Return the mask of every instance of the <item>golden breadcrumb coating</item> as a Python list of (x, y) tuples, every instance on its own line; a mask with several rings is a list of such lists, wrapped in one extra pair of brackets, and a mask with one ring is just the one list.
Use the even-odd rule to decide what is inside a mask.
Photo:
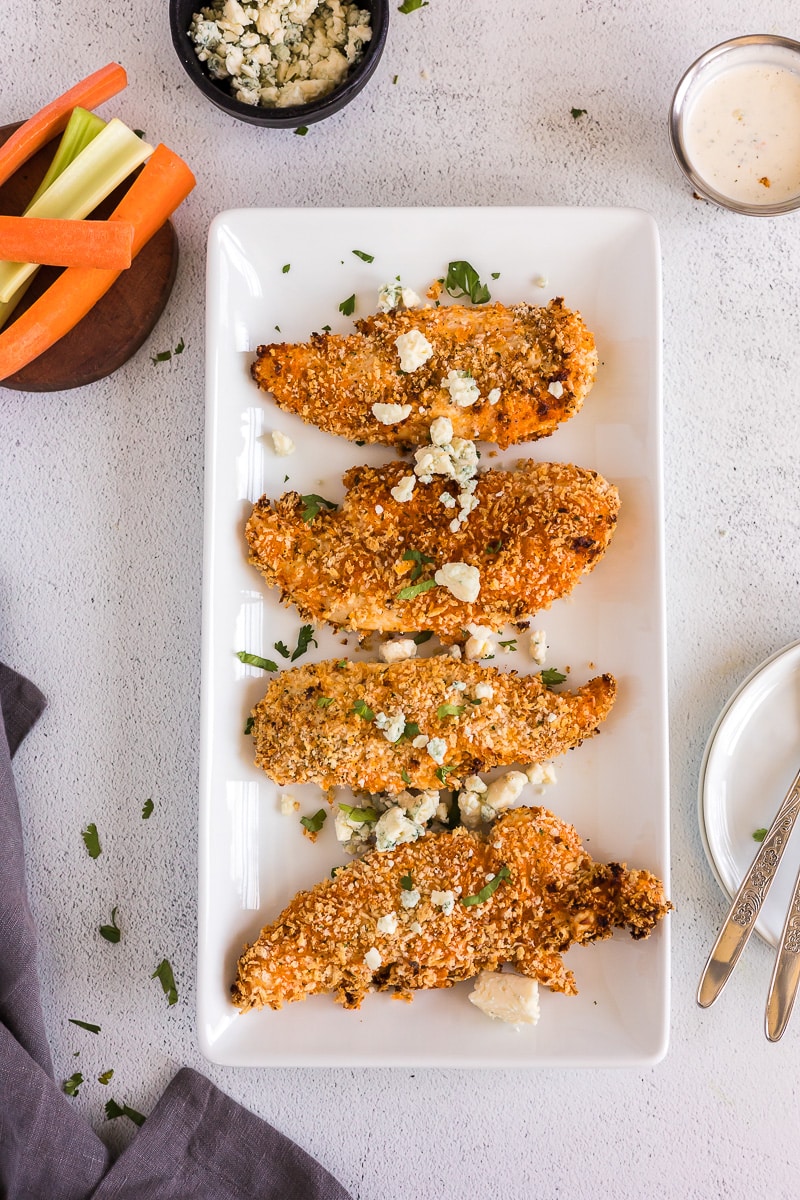
[[(427, 443), (430, 423), (436, 417), (449, 417), (456, 437), (497, 442), (501, 447), (549, 435), (557, 425), (578, 411), (596, 376), (597, 358), (594, 339), (578, 314), (569, 310), (558, 297), (542, 308), (523, 303), (508, 307), (498, 304), (472, 307), (451, 305), (377, 314), (356, 322), (357, 333), (346, 336), (313, 333), (307, 343), (259, 345), (251, 373), (259, 387), (273, 394), (278, 405), (329, 432), (354, 440), (408, 447)], [(407, 373), (401, 372), (396, 337), (418, 329), (434, 348), (426, 363)], [(451, 370), (470, 372), (481, 393), (479, 399), (469, 407), (458, 406), (441, 384)], [(398, 424), (383, 425), (371, 411), (374, 404), (411, 404), (411, 414)], [(500, 389), (500, 399), (493, 405), (488, 398), (493, 389)]]
[[(272, 586), (280, 587), (283, 603), (295, 603), (304, 619), (362, 631), (430, 630), (447, 640), (456, 639), (470, 622), (498, 629), (508, 622), (524, 620), (570, 592), (603, 556), (615, 527), (619, 505), (617, 489), (595, 472), (570, 465), (524, 461), (513, 471), (488, 470), (477, 478), (477, 506), (455, 533), (450, 530), (454, 509), (441, 504), (440, 495), (458, 496), (457, 485), (436, 477), (430, 485), (417, 484), (408, 501), (398, 501), (390, 494), (410, 472), (404, 463), (350, 469), (344, 479), (349, 490), (338, 512), (323, 509), (310, 521), (303, 521), (304, 503), (296, 492), (284, 494), (273, 509), (266, 495), (257, 502), (245, 529), (251, 560)], [(397, 597), (415, 575), (421, 580), (433, 578), (436, 569), (453, 561), (474, 565), (480, 571), (480, 591), (474, 603), (460, 601), (441, 585), (405, 600)]]
[[(576, 831), (543, 808), (521, 807), (502, 816), (487, 834), (460, 829), (426, 836), (387, 852), (372, 851), (296, 897), (242, 954), (232, 992), (233, 1003), (243, 1010), (265, 1006), (275, 1009), (312, 994), (329, 993), (346, 1008), (358, 1008), (368, 991), (391, 989), (408, 1000), (415, 989), (444, 987), (506, 965), (552, 989), (573, 995), (577, 990), (572, 972), (565, 969), (561, 956), (570, 946), (609, 938), (615, 928), (628, 927), (634, 938), (645, 938), (671, 907), (658, 878), (646, 871), (594, 862), (582, 847)], [(464, 905), (465, 898), (478, 896), (497, 875), (502, 877), (494, 892), (480, 903)], [(412, 909), (402, 904), (409, 880), (421, 898)], [(452, 893), (452, 912), (444, 910), (435, 892)]]
[[(610, 675), (598, 676), (573, 693), (548, 690), (538, 674), (523, 676), (442, 655), (387, 664), (332, 660), (281, 671), (252, 713), (256, 763), (279, 785), (313, 782), (325, 789), (344, 786), (376, 793), (398, 794), (407, 786), (423, 789), (454, 785), (464, 776), (496, 766), (547, 761), (573, 747), (592, 734), (611, 711), (617, 686)], [(374, 717), (399, 713), (411, 727), (397, 743), (387, 740)], [(492, 685), (493, 695), (476, 702), (475, 687), (480, 683)], [(439, 713), (445, 705), (458, 708), (457, 714)], [(426, 744), (434, 738), (435, 759)], [(466, 684), (465, 691), (452, 687), (457, 681)]]

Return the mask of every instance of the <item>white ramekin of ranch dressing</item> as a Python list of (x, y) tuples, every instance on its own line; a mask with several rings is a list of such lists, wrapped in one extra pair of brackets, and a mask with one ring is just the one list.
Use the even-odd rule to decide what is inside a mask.
[(769, 216), (800, 208), (800, 42), (773, 35), (753, 35), (727, 41), (707, 51), (687, 70), (676, 90), (671, 110), (670, 135), (675, 158), (699, 195), (721, 206), (743, 214)]

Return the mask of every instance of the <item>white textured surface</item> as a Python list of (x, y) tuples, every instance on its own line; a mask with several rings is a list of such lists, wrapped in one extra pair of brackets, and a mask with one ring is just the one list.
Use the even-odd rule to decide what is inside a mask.
[[(800, 216), (748, 221), (694, 202), (672, 163), (665, 130), (668, 101), (681, 71), (699, 52), (726, 37), (754, 30), (796, 34), (796, 8), (787, 0), (754, 9), (742, 0), (708, 3), (589, 0), (535, 5), (528, 0), (438, 0), (408, 17), (395, 12), (383, 62), (367, 91), (345, 112), (300, 137), (236, 125), (206, 104), (186, 81), (169, 44), (165, 5), (147, 0), (123, 15), (96, 0), (63, 5), (16, 0), (14, 49), (4, 69), (0, 121), (16, 120), (75, 81), (76, 61), (89, 70), (117, 57), (129, 71), (130, 85), (113, 110), (186, 155), (200, 183), (177, 217), (182, 257), (176, 291), (149, 345), (112, 379), (65, 395), (24, 395), (0, 389), (0, 656), (31, 676), (51, 699), (49, 709), (17, 761), (48, 1024), (58, 1076), (115, 1068), (112, 1095), (146, 1112), (180, 1063), (206, 1069), (195, 1045), (193, 991), (203, 405), (202, 307), (205, 232), (214, 212), (239, 205), (476, 204), (624, 204), (650, 209), (659, 223), (664, 251), (667, 544), (673, 813), (673, 1035), (669, 1057), (653, 1071), (639, 1072), (207, 1071), (220, 1086), (297, 1139), (364, 1200), (489, 1195), (707, 1197), (795, 1196), (797, 1192), (800, 1029), (797, 1019), (778, 1048), (767, 1045), (760, 1028), (772, 954), (753, 944), (716, 1009), (704, 1014), (693, 1004), (697, 978), (725, 904), (703, 859), (694, 809), (703, 741), (728, 693), (767, 654), (798, 636), (797, 286)], [(132, 1129), (100, 1124), (106, 1089), (92, 1083), (74, 1103), (119, 1146)], [(163, 954), (173, 962), (182, 999), (170, 1010), (150, 974)], [(114, 948), (91, 933), (118, 903), (125, 940)], [(99, 825), (105, 853), (91, 863), (78, 832), (91, 819)], [(154, 368), (148, 356), (185, 337), (182, 357)], [(70, 1015), (102, 1024), (98, 1039), (65, 1024)], [(157, 807), (148, 823), (139, 814), (148, 795)], [(573, 104), (590, 114), (576, 123), (568, 113)]]

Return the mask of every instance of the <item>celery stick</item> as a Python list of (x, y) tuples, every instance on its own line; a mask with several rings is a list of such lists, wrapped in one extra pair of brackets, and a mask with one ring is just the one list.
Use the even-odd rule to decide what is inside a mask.
[(55, 180), (88, 144), (102, 131), (106, 124), (101, 118), (83, 108), (75, 107), (64, 131), (53, 159), (43, 179), (25, 211), (27, 215), (31, 207)]
[[(154, 150), (115, 117), (85, 148), (27, 211), (26, 216), (82, 219), (95, 209), (121, 182), (150, 156)], [(0, 262), (0, 302), (8, 302), (23, 282), (38, 269), (36, 264)]]

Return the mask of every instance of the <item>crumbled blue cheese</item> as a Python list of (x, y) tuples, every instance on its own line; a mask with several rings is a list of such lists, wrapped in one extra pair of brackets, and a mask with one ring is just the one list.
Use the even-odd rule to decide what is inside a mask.
[(389, 426), (400, 423), (408, 418), (412, 411), (412, 407), (409, 403), (404, 405), (398, 404), (394, 404), (374, 403), (371, 410), (376, 419), (383, 425)]
[(466, 658), (471, 661), (494, 656), (495, 652), (495, 644), (493, 640), (493, 630), (489, 627), (471, 623), (465, 626), (470, 635), (464, 647)]
[(416, 657), (417, 648), (413, 639), (407, 638), (384, 642), (378, 648), (379, 657), (386, 663), (393, 663)]
[(485, 682), (480, 682), (475, 685), (473, 692), (473, 698), (479, 700), (492, 700), (494, 697), (494, 689), (491, 683)]
[(462, 370), (450, 370), (441, 385), (443, 389), (449, 391), (452, 403), (460, 407), (469, 407), (477, 401), (480, 395), (479, 389), (473, 377), (469, 372)]
[(288, 456), (294, 453), (296, 449), (295, 444), (291, 437), (277, 430), (271, 432), (271, 438), (273, 445), (273, 449), (278, 456)]
[(545, 288), (548, 284), (548, 279), (543, 275), (539, 275), (533, 281), (536, 287)]
[(480, 572), (477, 567), (463, 562), (455, 562), (445, 564), (435, 572), (434, 579), (437, 584), (444, 587), (458, 600), (467, 603), (474, 603), (480, 591)]
[(299, 810), (300, 804), (293, 795), (286, 793), (281, 793), (280, 798), (280, 808), (282, 815), (290, 815)]
[(411, 500), (416, 481), (416, 476), (412, 474), (403, 477), (395, 487), (391, 488), (390, 493), (394, 500), (402, 504)]
[(428, 754), (436, 763), (440, 765), (444, 762), (444, 758), (447, 751), (447, 743), (441, 738), (434, 737), (427, 741), (426, 746)]
[(409, 924), (409, 931), (417, 935), (422, 934), (422, 925), (417, 921), (415, 921)]
[(415, 473), (422, 483), (429, 484), (435, 475), (441, 475), (455, 480), (462, 486), (476, 477), (479, 459), (474, 441), (454, 437), (450, 442), (422, 447), (415, 451)]
[(397, 929), (397, 918), (395, 913), (388, 913), (377, 919), (376, 928), (377, 932), (391, 935), (395, 933)]
[(538, 666), (543, 666), (546, 660), (547, 647), (546, 634), (544, 630), (533, 630), (530, 636), (530, 653), (533, 660)]
[(377, 305), (380, 312), (388, 312), (398, 308), (412, 309), (422, 306), (422, 301), (418, 294), (411, 288), (403, 287), (399, 281), (382, 285), (379, 291)]
[(421, 895), (418, 889), (402, 890), (400, 897), (402, 907), (406, 909), (411, 909), (417, 906), (421, 898)]
[(453, 434), (453, 428), (452, 423), (448, 417), (438, 417), (432, 422), (430, 428), (430, 438), (433, 445), (443, 446), (452, 442)]
[(537, 980), (507, 972), (482, 972), (475, 981), (475, 986), (468, 998), (478, 1009), (491, 1018), (515, 1025), (538, 1023), (540, 1015)]
[(382, 712), (376, 713), (374, 721), (376, 728), (380, 730), (388, 742), (396, 743), (402, 735), (405, 728), (406, 721), (404, 712), (398, 710), (390, 716)]
[(398, 845), (415, 841), (424, 833), (424, 828), (406, 816), (402, 809), (394, 805), (381, 815), (375, 827), (375, 841), (376, 849), (380, 851), (392, 850)]
[(371, 972), (376, 972), (381, 966), (383, 961), (381, 955), (375, 946), (365, 953), (364, 962)]
[(426, 734), (422, 733), (412, 740), (412, 746), (417, 749), (423, 748), (427, 745), (428, 739)]
[(400, 357), (400, 369), (406, 373), (414, 371), (424, 364), (433, 354), (433, 346), (421, 331), (417, 329), (412, 329), (407, 332), (399, 335), (394, 343)]
[(557, 775), (554, 767), (552, 763), (546, 763), (544, 764), (534, 764), (528, 767), (526, 771), (526, 775), (529, 782), (534, 785), (547, 785), (557, 783)]
[(455, 893), (450, 890), (432, 890), (430, 898), (432, 904), (441, 910), (444, 915), (451, 915), (454, 909), (456, 900)]
[(548, 392), (555, 398), (561, 398), (564, 391), (563, 385), (559, 380), (554, 380), (548, 386)]
[(487, 396), (487, 399), (490, 405), (495, 405), (499, 402), (501, 395), (501, 390), (498, 386), (490, 390)]
[(206, 65), (211, 78), (228, 82), (235, 99), (250, 106), (277, 107), (307, 103), (328, 94), (345, 79), (351, 67), (362, 58), (365, 45), (372, 37), (370, 12), (347, 0), (251, 0), (242, 4), (237, 0), (214, 0), (193, 14), (188, 33), (198, 59)]
[(518, 798), (529, 781), (526, 772), (512, 770), (499, 777), (489, 784), (483, 798), (484, 805), (492, 810), (492, 814), (488, 819), (493, 819), (498, 814), (506, 811)]
[(446, 508), (451, 509), (456, 507), (456, 498), (446, 491), (440, 494), (439, 500)]
[(473, 775), (466, 779), (457, 799), (462, 823), (468, 829), (477, 829), (482, 822), (482, 812), (483, 796), (487, 790), (487, 786), (479, 776)]

